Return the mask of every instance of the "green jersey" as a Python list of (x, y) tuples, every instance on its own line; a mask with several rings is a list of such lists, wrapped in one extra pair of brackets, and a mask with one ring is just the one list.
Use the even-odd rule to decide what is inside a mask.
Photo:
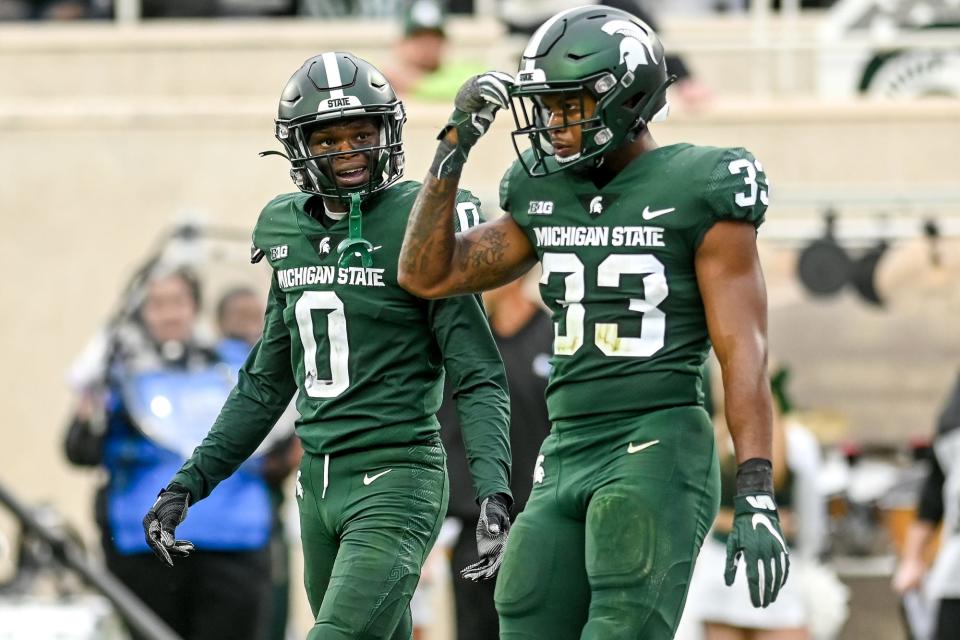
[[(306, 212), (309, 195), (300, 193), (278, 196), (263, 209), (253, 235), (255, 248), (262, 251), (274, 270), (262, 337), (240, 372), (238, 382), (209, 434), (175, 478), (199, 500), (256, 449), (297, 391), (297, 432), (306, 451), (316, 455), (344, 453), (372, 448), (432, 442), (440, 429), (435, 414), (441, 403), (445, 368), (457, 393), (458, 411), (464, 424), (477, 497), (507, 492), (510, 461), (508, 440), (509, 406), (504, 369), (477, 296), (465, 296), (430, 302), (409, 294), (397, 284), (397, 264), (408, 214), (421, 185), (403, 181), (363, 200), (363, 236), (373, 244), (372, 266), (338, 266), (338, 244), (348, 236), (348, 215), (328, 228)], [(458, 223), (465, 228), (480, 222), (479, 201), (463, 190), (458, 197)]]
[(525, 232), (541, 263), (540, 293), (553, 315), (555, 326), (553, 367), (546, 395), (552, 421), (703, 403), (699, 369), (709, 345), (704, 308), (696, 277), (694, 256), (706, 232), (719, 220), (740, 220), (760, 226), (767, 206), (767, 182), (760, 163), (745, 150), (676, 144), (651, 150), (639, 156), (601, 190), (586, 175), (572, 171), (531, 179), (516, 162), (501, 183), (501, 205)]

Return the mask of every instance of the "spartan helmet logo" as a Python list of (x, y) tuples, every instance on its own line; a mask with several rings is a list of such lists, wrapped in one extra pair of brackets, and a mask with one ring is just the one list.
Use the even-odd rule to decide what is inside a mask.
[(618, 34), (623, 36), (620, 42), (620, 62), (626, 64), (628, 71), (632, 71), (642, 64), (658, 63), (653, 41), (649, 32), (633, 22), (625, 20), (611, 20), (601, 26), (602, 31), (610, 35)]
[(330, 241), (330, 237), (325, 237), (318, 243), (317, 250), (320, 255), (325, 255), (329, 254), (331, 250)]
[(596, 216), (600, 215), (603, 211), (603, 201), (602, 203), (603, 195), (598, 195), (591, 200), (589, 204), (588, 211), (591, 216)]

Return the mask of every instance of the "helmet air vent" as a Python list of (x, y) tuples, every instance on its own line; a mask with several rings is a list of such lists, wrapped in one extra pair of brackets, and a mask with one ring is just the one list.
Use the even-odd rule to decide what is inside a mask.
[(594, 85), (594, 88), (597, 94), (604, 94), (613, 88), (616, 84), (616, 79), (613, 74), (607, 73), (598, 79)]
[(297, 102), (301, 100), (302, 94), (296, 82), (291, 81), (285, 87), (280, 99), (282, 104), (289, 107), (295, 106)]
[(380, 73), (376, 72), (371, 72), (369, 76), (369, 81), (371, 86), (377, 89), (382, 89), (388, 85), (387, 80)]

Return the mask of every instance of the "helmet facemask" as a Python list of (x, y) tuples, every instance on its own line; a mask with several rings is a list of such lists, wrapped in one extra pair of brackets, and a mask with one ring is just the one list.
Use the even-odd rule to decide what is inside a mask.
[[(307, 193), (349, 201), (351, 193), (358, 193), (363, 197), (388, 187), (402, 177), (404, 166), (404, 153), (402, 147), (402, 130), (406, 117), (400, 102), (393, 104), (378, 104), (339, 109), (333, 112), (306, 115), (288, 120), (277, 119), (276, 124), (276, 136), (283, 146), (291, 163), (291, 177), (298, 188)], [(343, 119), (373, 117), (379, 119), (379, 144), (368, 147), (318, 154), (313, 154), (309, 147), (310, 134), (319, 126)], [(341, 187), (333, 174), (333, 159), (339, 156), (354, 155), (366, 153), (368, 174), (367, 180), (363, 184), (351, 187)]]

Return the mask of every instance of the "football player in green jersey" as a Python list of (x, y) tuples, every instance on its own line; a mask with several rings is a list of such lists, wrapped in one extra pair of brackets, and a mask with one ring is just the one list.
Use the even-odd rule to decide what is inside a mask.
[[(656, 144), (647, 125), (666, 115), (667, 76), (662, 44), (648, 25), (625, 12), (599, 5), (562, 11), (542, 25), (527, 44), (516, 80), (494, 72), (470, 79), (457, 94), (453, 116), (441, 133), (437, 156), (411, 213), (400, 258), (400, 284), (413, 293), (432, 298), (497, 287), (541, 263), (540, 292), (555, 321), (554, 357), (547, 398), (553, 429), (541, 448), (529, 503), (511, 533), (495, 595), (503, 639), (672, 639), (682, 610), (695, 558), (718, 509), (718, 470), (713, 432), (703, 401), (699, 369), (711, 342), (723, 367), (727, 418), (735, 444), (738, 466), (735, 524), (728, 548), (727, 582), (732, 584), (741, 558), (755, 607), (774, 602), (787, 577), (788, 561), (775, 505), (771, 476), (771, 401), (766, 376), (766, 298), (755, 238), (768, 203), (767, 184), (761, 164), (745, 149)], [(517, 125), (514, 138), (519, 157), (500, 184), (504, 217), (457, 234), (453, 220), (459, 174), (470, 150), (509, 98)]]
[[(190, 542), (176, 539), (175, 528), (191, 509), (255, 451), (297, 391), (297, 431), (305, 451), (296, 482), (305, 565), (305, 585), (315, 618), (310, 640), (409, 639), (412, 632), (409, 605), (424, 560), (435, 540), (446, 511), (448, 492), (444, 453), (435, 414), (441, 403), (444, 369), (454, 385), (477, 497), (482, 504), (478, 533), (481, 561), (469, 570), (479, 576), (491, 576), (499, 566), (509, 527), (509, 404), (504, 371), (477, 295), (432, 302), (409, 294), (397, 285), (397, 262), (407, 216), (420, 183), (399, 181), (403, 167), (402, 132), (404, 108), (384, 76), (367, 62), (348, 53), (330, 52), (311, 58), (290, 78), (281, 97), (275, 131), (292, 165), (291, 175), (301, 192), (278, 196), (263, 209), (253, 234), (255, 261), (266, 256), (273, 273), (262, 339), (253, 350), (211, 431), (175, 476), (143, 521), (148, 542), (165, 563), (190, 552)], [(456, 208), (461, 229), (480, 222), (479, 202), (467, 191), (458, 191)]]

